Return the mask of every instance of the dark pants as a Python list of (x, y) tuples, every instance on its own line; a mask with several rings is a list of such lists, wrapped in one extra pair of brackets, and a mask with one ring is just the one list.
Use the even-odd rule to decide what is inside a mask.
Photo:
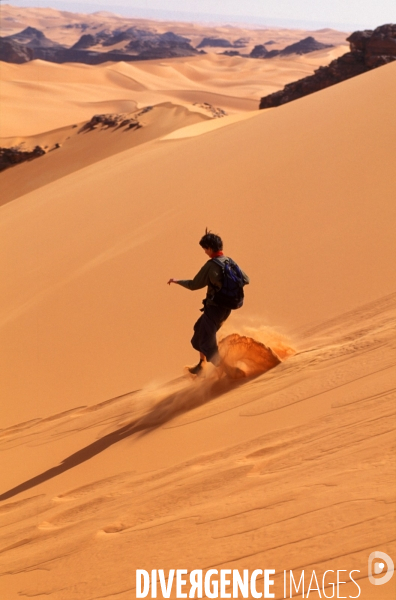
[(206, 305), (203, 313), (194, 326), (194, 334), (191, 340), (192, 347), (206, 356), (207, 360), (218, 366), (219, 362), (218, 348), (216, 338), (216, 334), (225, 320), (229, 317), (231, 310), (227, 308), (211, 305)]

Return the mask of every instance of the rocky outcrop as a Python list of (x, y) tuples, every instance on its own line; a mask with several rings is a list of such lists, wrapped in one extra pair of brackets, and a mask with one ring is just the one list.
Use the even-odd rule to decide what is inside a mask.
[(68, 29), (80, 29), (84, 31), (90, 27), (90, 25), (86, 23), (71, 23), (69, 24), (63, 25), (63, 28)]
[(98, 43), (97, 40), (96, 36), (89, 34), (85, 34), (81, 36), (81, 38), (69, 49), (74, 50), (81, 50), (89, 48), (96, 45)]
[(210, 37), (206, 37), (201, 40), (201, 41), (197, 46), (197, 48), (212, 47), (228, 48), (232, 48), (234, 46), (233, 45), (228, 39)]
[(236, 50), (227, 50), (223, 52), (220, 54), (232, 57), (237, 56), (241, 56), (240, 52)]
[(142, 126), (138, 120), (138, 119), (129, 117), (125, 114), (113, 113), (108, 114), (102, 114), (94, 115), (89, 122), (85, 123), (78, 133), (90, 131), (100, 128), (121, 128), (125, 127), (127, 130), (132, 129), (138, 129)]
[(298, 54), (300, 55), (331, 47), (332, 45), (320, 43), (311, 36), (308, 37), (303, 39), (298, 42), (285, 47), (285, 48), (278, 53), (281, 55)]
[(39, 30), (32, 27), (27, 27), (22, 31), (18, 33), (2, 38), (3, 40), (15, 42), (16, 43), (32, 49), (39, 48), (59, 48), (63, 47), (60, 44), (49, 39)]
[(32, 49), (26, 47), (13, 41), (0, 38), (0, 61), (11, 63), (20, 64), (31, 61), (33, 58), (33, 53)]
[[(0, 39), (0, 60), (7, 62), (27, 62), (28, 60), (39, 59), (57, 63), (76, 62), (94, 65), (109, 61), (129, 61), (178, 57), (198, 55), (203, 52), (196, 49), (190, 45), (190, 40), (175, 34), (171, 31), (161, 34), (151, 30), (144, 30), (133, 27), (123, 31), (118, 30), (112, 31), (104, 30), (94, 34), (83, 34), (76, 44), (70, 48), (66, 48), (46, 38), (43, 33), (30, 27), (17, 34)], [(127, 42), (125, 46), (112, 51), (110, 47), (123, 41)], [(109, 47), (108, 52), (99, 50), (92, 51), (91, 48), (98, 46)], [(28, 47), (32, 51), (29, 53), (25, 52)]]
[[(305, 54), (333, 46), (331, 45), (323, 44), (311, 36), (290, 45), (281, 50), (274, 50), (268, 51), (265, 45), (256, 45), (251, 52), (249, 56), (252, 58), (272, 58), (278, 56), (286, 56), (292, 54), (298, 54), (300, 55)], [(270, 41), (266, 44), (274, 43)]]
[(31, 151), (24, 151), (17, 147), (7, 148), (0, 148), (0, 172), (12, 166), (19, 164), (23, 162), (37, 158), (45, 154), (45, 150), (41, 146), (37, 146)]
[(138, 60), (142, 60), (140, 56), (125, 54), (118, 50), (116, 51), (103, 52), (89, 50), (91, 49), (84, 50), (62, 49), (58, 50), (54, 49), (34, 49), (34, 59), (39, 59), (60, 64), (70, 62), (87, 64), (92, 65), (97, 65), (109, 61), (116, 62), (125, 61), (129, 62)]
[(261, 45), (256, 45), (250, 53), (249, 57), (252, 58), (265, 58), (268, 54), (269, 53), (265, 45), (259, 44)]
[(157, 41), (142, 40), (144, 41), (136, 40), (132, 41), (126, 46), (125, 51), (128, 52), (133, 52), (140, 60), (149, 59), (155, 59), (179, 57), (194, 56), (199, 54), (199, 51), (194, 48), (187, 42), (180, 42), (162, 38)]
[(100, 45), (107, 41), (110, 35), (102, 32), (94, 35), (90, 34), (86, 34), (82, 35), (80, 39), (69, 49), (71, 50), (82, 50), (90, 48), (97, 45)]
[(243, 48), (247, 46), (249, 44), (250, 40), (248, 37), (243, 37), (234, 41), (233, 46), (235, 48)]
[(354, 32), (348, 39), (352, 53), (362, 52), (365, 58), (365, 64), (369, 67), (375, 68), (379, 63), (384, 64), (393, 60), (396, 55), (396, 24), (389, 24), (379, 27), (373, 31), (362, 31)]
[(169, 31), (164, 33), (159, 36), (161, 41), (163, 42), (184, 43), (188, 43), (191, 41), (190, 39), (173, 33), (173, 32)]
[(333, 61), (327, 66), (318, 68), (314, 74), (292, 83), (286, 85), (283, 90), (274, 93), (261, 99), (259, 109), (275, 107), (308, 95), (388, 63), (396, 60), (396, 24), (389, 24), (378, 27), (373, 31), (356, 31), (348, 39), (351, 51)]
[(170, 31), (163, 34), (159, 34), (150, 30), (145, 30), (135, 27), (131, 27), (125, 30), (116, 30), (113, 32), (103, 30), (94, 35), (90, 34), (84, 34), (70, 50), (81, 50), (100, 45), (103, 47), (108, 47), (125, 42), (128, 43), (122, 48), (118, 48), (117, 52), (136, 55), (143, 53), (147, 54), (151, 51), (161, 54), (160, 58), (165, 58), (172, 50), (175, 55), (187, 55), (197, 54), (194, 48), (189, 45), (190, 39), (177, 35)]
[[(140, 116), (153, 109), (151, 106), (146, 106), (137, 113), (117, 113), (99, 114), (95, 115), (78, 130), (77, 134), (89, 133), (89, 132), (100, 129), (121, 129), (126, 132), (131, 130), (135, 131), (144, 126), (139, 120)], [(0, 172), (8, 168), (40, 157), (61, 147), (61, 143), (54, 143), (51, 147), (45, 146), (45, 149), (38, 145), (31, 150), (23, 149), (24, 143), (19, 146), (7, 147), (0, 147)], [(214, 110), (221, 111), (221, 109), (212, 109)], [(224, 116), (220, 114), (215, 116)]]
[(223, 38), (210, 37), (206, 37), (201, 40), (201, 42), (197, 45), (197, 49), (206, 47), (223, 48), (231, 48), (240, 49), (246, 47), (249, 43), (249, 38), (245, 37), (239, 38), (233, 42)]
[(211, 104), (207, 102), (202, 102), (204, 103), (194, 103), (193, 105), (204, 109), (214, 118), (221, 118), (225, 116), (227, 116), (227, 112), (222, 109), (223, 108), (216, 107)]
[(273, 58), (279, 56), (280, 52), (281, 51), (276, 50), (272, 50), (267, 53), (265, 57), (266, 59)]

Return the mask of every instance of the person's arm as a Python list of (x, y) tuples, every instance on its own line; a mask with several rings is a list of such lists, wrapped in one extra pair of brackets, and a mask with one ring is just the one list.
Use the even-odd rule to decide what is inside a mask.
[(207, 261), (197, 274), (192, 280), (170, 279), (167, 284), (176, 283), (187, 289), (194, 291), (195, 290), (201, 289), (208, 285), (209, 281), (209, 274), (211, 265), (211, 261)]

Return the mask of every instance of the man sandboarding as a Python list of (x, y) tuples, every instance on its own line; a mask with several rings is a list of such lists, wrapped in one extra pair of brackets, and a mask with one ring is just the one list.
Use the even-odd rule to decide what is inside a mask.
[(188, 369), (191, 374), (197, 375), (203, 370), (203, 364), (208, 361), (219, 367), (220, 361), (216, 337), (217, 332), (228, 317), (232, 309), (240, 308), (243, 303), (243, 286), (249, 283), (249, 278), (232, 259), (223, 254), (223, 242), (219, 236), (206, 230), (205, 234), (199, 242), (209, 259), (192, 280), (170, 279), (167, 284), (176, 283), (190, 290), (198, 290), (207, 286), (207, 292), (206, 297), (203, 301), (204, 307), (201, 311), (203, 313), (194, 325), (194, 334), (191, 340), (192, 347), (199, 352), (199, 363), (195, 366)]

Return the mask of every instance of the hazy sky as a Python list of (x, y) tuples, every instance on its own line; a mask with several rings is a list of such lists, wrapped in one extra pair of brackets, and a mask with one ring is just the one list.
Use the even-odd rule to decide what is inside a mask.
[(297, 27), (303, 23), (315, 26), (345, 26), (373, 28), (384, 23), (396, 22), (396, 0), (224, 0), (218, 1), (210, 0), (144, 0), (68, 0), (5, 0), (4, 3), (20, 6), (32, 6), (51, 7), (82, 12), (93, 12), (99, 10), (105, 10), (131, 16), (151, 16), (159, 18), (173, 18), (180, 14), (180, 18), (205, 17), (209, 20), (228, 22), (239, 20), (239, 21), (274, 24), (286, 22)]

